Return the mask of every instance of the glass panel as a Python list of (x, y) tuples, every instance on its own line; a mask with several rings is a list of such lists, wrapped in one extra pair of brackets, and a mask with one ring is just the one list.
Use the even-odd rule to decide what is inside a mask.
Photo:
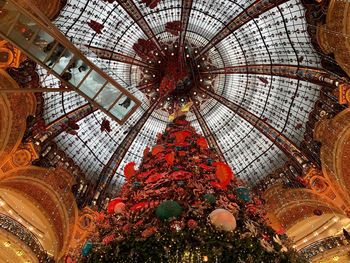
[(108, 110), (116, 100), (121, 94), (121, 92), (114, 86), (110, 83), (108, 83), (98, 95), (95, 99), (95, 101), (103, 107)]
[(126, 116), (135, 105), (135, 102), (125, 95), (124, 94), (112, 108), (109, 112), (117, 118), (121, 120)]
[(79, 88), (82, 92), (88, 96), (88, 97), (93, 98), (105, 83), (106, 82), (105, 78), (104, 78), (96, 72), (94, 71), (93, 70), (83, 82)]
[(40, 30), (33, 41), (29, 48), (26, 50), (40, 61), (43, 62), (52, 49), (55, 43), (56, 43), (53, 37), (42, 30)]
[(90, 69), (90, 68), (83, 60), (79, 59), (76, 57), (74, 57), (71, 61), (64, 74), (62, 74), (62, 78), (65, 78), (65, 75), (70, 78), (66, 81), (69, 81), (73, 86), (78, 87), (80, 83), (85, 77), (88, 73)]
[(14, 6), (6, 1), (2, 0), (0, 0), (0, 30), (3, 34), (7, 34), (7, 32), (18, 16), (18, 12)]
[(25, 16), (21, 15), (15, 23), (15, 24), (8, 36), (15, 44), (24, 49), (26, 49), (29, 43), (28, 43), (39, 29), (33, 20)]
[[(62, 73), (66, 68), (70, 62), (74, 55), (72, 52), (66, 49), (59, 43), (54, 52), (50, 57), (48, 62), (50, 63), (52, 62), (56, 63), (52, 69), (58, 74), (62, 74)], [(63, 51), (61, 50), (64, 49)]]
[(48, 56), (46, 59), (46, 65), (50, 67), (50, 68), (58, 61), (62, 54), (65, 49), (64, 46), (59, 43), (55, 40), (51, 42), (45, 47), (44, 48), (44, 52), (48, 54)]

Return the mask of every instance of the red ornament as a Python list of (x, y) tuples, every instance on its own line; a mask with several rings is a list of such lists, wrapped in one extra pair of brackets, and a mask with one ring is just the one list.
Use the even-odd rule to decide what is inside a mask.
[(149, 227), (142, 232), (141, 235), (144, 239), (145, 238), (152, 236), (156, 231), (157, 233), (157, 228), (153, 226), (151, 227)]
[(175, 142), (176, 144), (183, 143), (186, 139), (187, 137), (191, 135), (192, 134), (188, 131), (178, 131), (180, 132), (176, 132), (172, 134), (172, 137), (175, 137)]
[(189, 221), (188, 219), (187, 225), (190, 229), (194, 229), (197, 228), (198, 224), (197, 221), (196, 221), (192, 219), (190, 219)]
[(173, 152), (170, 153), (165, 156), (165, 159), (168, 165), (171, 166), (174, 164), (175, 157), (175, 153)]
[(154, 146), (152, 150), (152, 154), (153, 156), (157, 155), (157, 154), (162, 152), (165, 151), (165, 147), (161, 145), (157, 145), (155, 146)]
[(138, 203), (134, 205), (129, 209), (132, 211), (134, 211), (139, 210), (147, 206), (148, 204), (148, 202), (142, 202)]
[(125, 234), (126, 233), (130, 232), (130, 225), (129, 224), (125, 224), (122, 228), (122, 230)]
[(171, 180), (182, 180), (186, 179), (191, 178), (193, 174), (189, 172), (183, 171), (178, 171), (171, 173), (168, 178)]
[(164, 176), (164, 172), (163, 174), (156, 173), (158, 174), (154, 174), (149, 177), (145, 182), (148, 183), (152, 183), (156, 182)]
[(113, 214), (114, 212), (114, 208), (117, 204), (122, 202), (122, 199), (120, 198), (114, 198), (116, 199), (112, 199), (109, 203), (108, 206), (107, 211), (109, 214)]
[(135, 169), (135, 162), (130, 162), (132, 163), (128, 163), (124, 168), (124, 175), (127, 180), (129, 180), (138, 172)]
[(231, 169), (226, 163), (221, 162), (217, 162), (212, 165), (216, 167), (216, 172), (215, 174), (220, 183), (220, 185), (224, 188), (228, 187), (227, 186), (234, 177), (233, 173)]
[(196, 140), (198, 141), (196, 142), (198, 146), (202, 149), (206, 149), (208, 148), (208, 144), (205, 138), (203, 137), (200, 138)]
[(114, 240), (115, 240), (115, 234), (110, 234), (112, 235), (109, 235), (103, 238), (102, 243), (105, 245), (107, 245)]
[(206, 171), (209, 171), (213, 169), (214, 167), (206, 165), (202, 163), (202, 164), (199, 165), (199, 167)]

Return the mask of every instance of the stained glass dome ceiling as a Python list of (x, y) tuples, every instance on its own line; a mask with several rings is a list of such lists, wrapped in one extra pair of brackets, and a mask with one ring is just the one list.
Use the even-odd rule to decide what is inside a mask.
[[(268, 66), (275, 65), (290, 65), (320, 68), (320, 61), (317, 53), (313, 48), (307, 32), (304, 7), (299, 0), (269, 2), (283, 2), (236, 28), (207, 52), (211, 67), (218, 68), (263, 64)], [(219, 74), (212, 78), (211, 86), (216, 93), (242, 107), (265, 121), (297, 145), (302, 141), (308, 115), (318, 97), (320, 86), (301, 80), (271, 75), (239, 73), (235, 74)], [(110, 58), (100, 58), (92, 52), (86, 52), (87, 57), (143, 102), (142, 105), (123, 126), (111, 121), (112, 132), (108, 133), (100, 131), (101, 122), (107, 116), (98, 109), (78, 122), (80, 127), (77, 136), (62, 132), (55, 139), (60, 148), (66, 152), (83, 170), (88, 178), (96, 180), (106, 165), (111, 165), (109, 161), (124, 139), (147, 110), (154, 102), (149, 96), (138, 89), (143, 74), (142, 67), (115, 61)], [(210, 130), (215, 136), (225, 158), (232, 167), (236, 175), (252, 184), (282, 166), (287, 159), (286, 155), (270, 140), (242, 117), (228, 108), (220, 101), (209, 98), (200, 104), (200, 113)], [(92, 46), (142, 60), (132, 47), (140, 39), (149, 39), (138, 20), (130, 14), (116, 1), (112, 3), (102, 0), (69, 0), (54, 23), (75, 45), (86, 51), (86, 46)], [(244, 14), (244, 10), (257, 1), (253, 0), (218, 0), (212, 1), (194, 0), (190, 9), (186, 37), (186, 41), (200, 49), (210, 43), (212, 39), (234, 19)], [(181, 21), (182, 3), (188, 1), (172, 0), (162, 0), (153, 10), (140, 1), (133, 1), (160, 43), (175, 44), (178, 37), (166, 31), (167, 22)], [(154, 143), (157, 133), (163, 131), (168, 121), (168, 113), (163, 109), (155, 109), (150, 115), (123, 158), (112, 181), (114, 187), (123, 182), (122, 170), (125, 164), (131, 161), (140, 162), (145, 147)], [(88, 103), (75, 92), (45, 94), (45, 120), (50, 123)], [(202, 133), (201, 127), (195, 114), (190, 112), (187, 118), (198, 131)], [(52, 77), (48, 77), (42, 69), (42, 80), (45, 86), (52, 86), (58, 81)], [(98, 34), (88, 25), (93, 20), (103, 25), (102, 34)]]

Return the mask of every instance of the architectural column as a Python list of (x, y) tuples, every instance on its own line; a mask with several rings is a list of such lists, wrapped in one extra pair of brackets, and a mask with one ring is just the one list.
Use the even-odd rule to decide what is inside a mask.
[[(232, 20), (227, 24), (199, 51), (195, 59), (199, 59), (203, 55), (228, 36), (248, 22), (258, 17), (269, 10), (279, 5), (288, 1), (289, 0), (256, 0), (255, 2), (245, 9)], [(238, 5), (237, 3), (234, 4)]]

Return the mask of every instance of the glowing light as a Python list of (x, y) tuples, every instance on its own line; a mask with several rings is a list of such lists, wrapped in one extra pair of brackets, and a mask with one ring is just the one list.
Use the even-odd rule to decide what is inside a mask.
[(23, 256), (24, 252), (22, 250), (18, 250), (16, 253), (16, 255), (20, 257)]
[(203, 262), (208, 262), (208, 256), (204, 255), (206, 256), (203, 256)]
[(339, 256), (334, 256), (333, 259), (333, 261), (339, 261), (340, 257), (339, 259)]
[(0, 199), (0, 206), (4, 206), (5, 204), (5, 202), (4, 201)]
[(2, 244), (6, 247), (10, 247), (11, 246), (11, 242), (10, 241), (6, 241)]

